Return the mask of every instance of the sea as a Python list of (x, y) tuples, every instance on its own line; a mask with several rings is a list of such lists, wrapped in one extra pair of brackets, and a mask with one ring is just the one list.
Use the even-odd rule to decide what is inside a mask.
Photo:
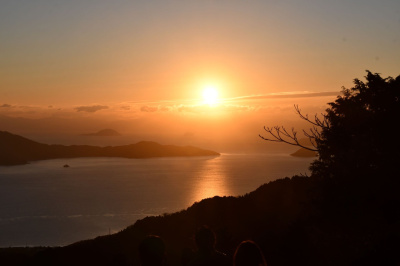
[(234, 154), (224, 153), (219, 156), (205, 157), (178, 157), (137, 159), (115, 158), (90, 158), (56, 159), (32, 162), (25, 165), (0, 167), (0, 247), (49, 246), (64, 246), (78, 241), (118, 232), (147, 216), (157, 216), (182, 210), (203, 199), (218, 196), (238, 196), (251, 192), (263, 184), (274, 180), (299, 174), (308, 174), (308, 167), (314, 158), (305, 158), (293, 157), (285, 153), (255, 154)]

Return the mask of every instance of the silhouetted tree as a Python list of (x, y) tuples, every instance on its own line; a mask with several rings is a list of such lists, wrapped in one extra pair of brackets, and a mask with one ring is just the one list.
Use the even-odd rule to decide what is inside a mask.
[(398, 176), (400, 172), (396, 164), (400, 154), (400, 143), (398, 139), (398, 120), (400, 116), (400, 75), (396, 78), (389, 77), (383, 78), (378, 74), (367, 71), (366, 82), (354, 79), (355, 86), (349, 89), (343, 87), (342, 94), (334, 102), (328, 103), (330, 107), (326, 110), (326, 114), (322, 114), (322, 118), (316, 116), (312, 119), (302, 114), (297, 105), (295, 108), (300, 117), (312, 124), (312, 128), (307, 132), (303, 132), (311, 141), (313, 148), (300, 144), (296, 130), (287, 131), (284, 127), (264, 127), (270, 137), (259, 136), (265, 140), (282, 142), (312, 150), (317, 151), (319, 157), (311, 165), (312, 175), (328, 177), (352, 177), (384, 175), (389, 178)]

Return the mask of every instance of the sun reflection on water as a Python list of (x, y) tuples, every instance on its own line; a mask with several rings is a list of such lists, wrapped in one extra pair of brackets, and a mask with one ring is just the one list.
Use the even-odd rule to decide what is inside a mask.
[(219, 162), (219, 158), (213, 158), (215, 159), (205, 161), (203, 166), (198, 173), (194, 186), (192, 196), (192, 203), (201, 201), (202, 199), (209, 198), (216, 196), (226, 196), (232, 194), (227, 183), (227, 178), (226, 173)]

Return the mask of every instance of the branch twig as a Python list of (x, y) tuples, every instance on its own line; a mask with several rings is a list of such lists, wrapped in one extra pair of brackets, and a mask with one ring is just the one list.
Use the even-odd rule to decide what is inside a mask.
[(313, 121), (309, 118), (308, 114), (304, 115), (301, 112), (301, 110), (298, 105), (294, 105), (296, 112), (300, 117), (302, 119), (312, 124), (314, 126), (308, 130), (310, 131), (308, 132), (304, 130), (303, 131), (304, 136), (308, 138), (313, 148), (306, 145), (301, 144), (298, 138), (297, 132), (293, 127), (289, 133), (286, 128), (282, 126), (276, 126), (271, 128), (264, 126), (264, 130), (272, 137), (270, 138), (260, 135), (258, 136), (264, 140), (276, 142), (280, 142), (296, 146), (312, 151), (318, 151), (318, 142), (321, 138), (321, 134), (319, 128), (325, 129), (329, 127), (329, 123), (325, 115), (321, 114), (323, 118), (322, 119), (315, 115)]

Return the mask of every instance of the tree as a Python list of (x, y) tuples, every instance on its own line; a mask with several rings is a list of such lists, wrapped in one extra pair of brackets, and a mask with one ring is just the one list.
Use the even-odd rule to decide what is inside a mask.
[(303, 115), (299, 107), (295, 106), (296, 111), (300, 117), (313, 125), (311, 129), (302, 133), (312, 141), (313, 149), (301, 144), (295, 130), (288, 131), (283, 127), (264, 128), (269, 137), (261, 136), (264, 140), (282, 142), (317, 151), (319, 157), (311, 164), (310, 168), (313, 176), (334, 177), (359, 177), (374, 176), (384, 174), (387, 178), (397, 177), (400, 172), (396, 164), (400, 156), (400, 142), (398, 138), (398, 131), (400, 112), (400, 75), (395, 79), (391, 77), (383, 78), (378, 74), (367, 71), (366, 82), (354, 79), (355, 86), (349, 89), (342, 87), (342, 94), (333, 102), (329, 103), (329, 107), (320, 119), (316, 114), (312, 120), (307, 115)]

